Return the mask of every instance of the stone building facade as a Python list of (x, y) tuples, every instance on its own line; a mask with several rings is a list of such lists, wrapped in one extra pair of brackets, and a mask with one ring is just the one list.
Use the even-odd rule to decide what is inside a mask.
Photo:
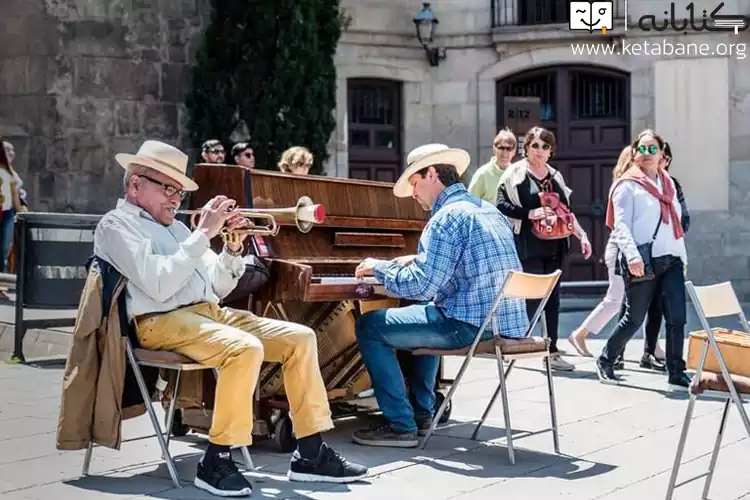
[[(602, 213), (611, 167), (620, 149), (641, 129), (653, 126), (673, 144), (676, 158), (672, 172), (684, 184), (694, 223), (687, 238), (690, 259), (688, 275), (699, 283), (731, 279), (744, 298), (750, 298), (750, 224), (744, 220), (750, 201), (750, 64), (740, 52), (750, 41), (750, 29), (739, 33), (684, 30), (646, 33), (637, 27), (638, 18), (651, 13), (661, 20), (670, 3), (664, 0), (628, 0), (626, 24), (625, 0), (615, 0), (615, 26), (605, 34), (569, 31), (560, 0), (434, 0), (431, 6), (439, 20), (435, 42), (447, 55), (435, 68), (427, 62), (411, 19), (423, 6), (419, 0), (341, 0), (350, 22), (337, 52), (337, 128), (331, 140), (331, 159), (326, 167), (328, 175), (391, 180), (400, 172), (408, 151), (425, 142), (442, 142), (467, 149), (472, 154), (472, 171), (490, 158), (492, 137), (503, 124), (503, 97), (510, 94), (541, 97), (544, 124), (555, 130), (562, 148), (553, 162), (563, 170), (576, 192), (574, 207), (594, 239), (597, 255), (602, 255), (604, 236)], [(134, 151), (145, 137), (155, 137), (186, 148), (185, 100), (191, 56), (210, 15), (210, 0), (5, 0), (0, 26), (0, 133), (15, 144), (18, 155), (16, 166), (24, 178), (33, 210), (101, 213), (110, 207), (121, 190), (121, 170), (112, 159), (116, 152)], [(604, 267), (572, 256), (566, 279), (602, 279)], [(704, 55), (668, 56), (645, 48), (644, 44), (705, 44)], [(750, 15), (747, 0), (724, 0), (723, 14)], [(703, 9), (712, 12), (718, 1), (694, 0), (698, 23)], [(674, 1), (678, 20), (685, 16), (687, 0)], [(594, 53), (594, 46), (613, 46), (616, 54)]]
[[(731, 279), (742, 296), (750, 298), (750, 224), (745, 219), (750, 202), (750, 61), (744, 52), (750, 43), (750, 29), (737, 33), (687, 29), (643, 32), (638, 26), (638, 19), (651, 13), (660, 25), (671, 2), (659, 0), (628, 0), (626, 32), (625, 0), (615, 0), (614, 27), (605, 34), (569, 31), (567, 13), (555, 10), (555, 0), (434, 0), (431, 7), (439, 21), (435, 43), (446, 50), (446, 58), (433, 68), (427, 61), (412, 20), (423, 4), (415, 0), (342, 0), (351, 20), (338, 52), (338, 126), (332, 143), (337, 152), (328, 166), (329, 175), (378, 178), (388, 181), (395, 173), (390, 165), (403, 163), (409, 150), (425, 142), (442, 142), (467, 149), (472, 155), (472, 171), (490, 159), (493, 136), (502, 125), (502, 102), (505, 95), (541, 96), (544, 123), (554, 129), (562, 149), (553, 163), (562, 169), (575, 191), (573, 204), (595, 242), (595, 252), (601, 257), (605, 237), (603, 211), (612, 167), (621, 149), (642, 129), (653, 126), (671, 142), (676, 156), (671, 171), (683, 184), (693, 220), (687, 240), (689, 255), (688, 276), (700, 284)], [(391, 97), (384, 108), (397, 107), (395, 112), (382, 112), (380, 117), (395, 116), (396, 139), (388, 141), (392, 133), (379, 131), (384, 125), (367, 125), (358, 117), (382, 95)], [(571, 256), (566, 279), (605, 279), (604, 266)], [(721, 14), (750, 15), (750, 4), (743, 0), (725, 0)], [(694, 1), (695, 23), (700, 30), (704, 8), (710, 14), (720, 2)], [(677, 21), (689, 16), (688, 0), (674, 2)], [(594, 46), (613, 46), (613, 53), (595, 52)], [(389, 156), (383, 152), (384, 145), (396, 149)]]

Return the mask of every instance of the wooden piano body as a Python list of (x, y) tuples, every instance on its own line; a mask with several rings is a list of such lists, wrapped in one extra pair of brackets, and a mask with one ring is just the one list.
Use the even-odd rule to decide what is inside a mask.
[[(198, 209), (215, 195), (222, 194), (236, 199), (239, 206), (257, 209), (294, 207), (300, 197), (307, 196), (326, 208), (325, 221), (304, 234), (297, 228), (291, 216), (278, 217), (280, 231), (276, 237), (262, 237), (267, 251), (255, 242), (255, 250), (269, 265), (270, 279), (248, 303), (256, 313), (307, 325), (317, 333), (320, 367), (335, 414), (337, 406), (351, 408), (347, 403), (372, 388), (370, 380), (361, 358), (355, 336), (354, 325), (357, 317), (368, 310), (399, 305), (399, 300), (388, 297), (383, 287), (370, 279), (367, 287), (354, 277), (354, 269), (365, 257), (390, 258), (415, 253), (422, 230), (429, 216), (414, 200), (397, 198), (392, 193), (393, 184), (319, 176), (302, 176), (220, 165), (199, 164), (194, 166), (193, 177), (201, 188), (190, 197), (190, 209)], [(262, 367), (258, 390), (258, 399), (277, 409), (286, 405), (280, 366), (266, 362)], [(262, 435), (267, 433), (259, 428), (255, 433)]]

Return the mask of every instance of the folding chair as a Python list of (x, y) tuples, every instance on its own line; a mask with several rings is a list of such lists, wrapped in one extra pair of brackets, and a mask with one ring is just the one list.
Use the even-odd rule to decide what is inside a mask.
[[(446, 396), (441, 404), (423, 441), (422, 450), (426, 446), (466, 371), (473, 357), (495, 357), (497, 362), (499, 383), (471, 438), (475, 439), (500, 393), (502, 398), (509, 459), (511, 464), (515, 464), (515, 459), (507, 391), (506, 380), (516, 360), (523, 358), (544, 358), (549, 396), (553, 439), (555, 453), (559, 453), (559, 442), (555, 400), (551, 369), (549, 363), (549, 342), (546, 325), (546, 321), (542, 320), (542, 337), (532, 337), (531, 335), (561, 274), (560, 269), (547, 275), (536, 275), (512, 270), (507, 276), (489, 312), (471, 345), (458, 350), (418, 349), (412, 352), (416, 355), (465, 356), (464, 361)], [(502, 299), (523, 299), (542, 299), (531, 320), (524, 337), (516, 339), (501, 338), (495, 313)], [(491, 321), (494, 338), (487, 340), (480, 340)], [(504, 359), (511, 361), (505, 371), (504, 367)]]
[[(750, 377), (731, 374), (720, 350), (713, 331), (708, 322), (708, 318), (738, 315), (745, 332), (750, 336), (750, 328), (731, 284), (727, 282), (706, 286), (695, 286), (689, 280), (686, 284), (686, 289), (706, 335), (699, 363), (691, 384), (691, 393), (676, 453), (666, 496), (666, 500), (671, 500), (675, 491), (677, 477), (697, 396), (705, 389), (728, 393), (711, 457), (701, 498), (706, 499), (710, 488), (726, 423), (730, 402), (735, 404), (739, 412), (748, 435), (750, 438), (750, 422), (739, 393), (750, 394)], [(703, 372), (709, 348), (711, 348), (721, 373)]]
[[(187, 357), (174, 352), (166, 351), (155, 351), (144, 349), (134, 349), (129, 339), (125, 337), (127, 361), (132, 368), (148, 414), (155, 432), (172, 481), (176, 489), (181, 487), (175, 463), (169, 451), (169, 443), (172, 432), (177, 396), (182, 372), (213, 369), (217, 376), (219, 371), (208, 366), (199, 364)], [(166, 437), (161, 429), (155, 410), (142, 373), (140, 369), (141, 366), (151, 367), (176, 371), (177, 373), (173, 397), (168, 408), (166, 422)], [(93, 443), (90, 443), (85, 455), (83, 467), (83, 475), (88, 477), (93, 449)], [(241, 449), (247, 470), (253, 470), (254, 468), (249, 451), (245, 445)]]

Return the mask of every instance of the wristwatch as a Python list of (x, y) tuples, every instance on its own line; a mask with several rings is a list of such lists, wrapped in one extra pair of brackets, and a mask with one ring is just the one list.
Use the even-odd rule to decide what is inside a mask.
[(229, 249), (230, 248), (226, 245), (225, 244), (223, 249), (224, 251), (225, 252), (231, 256), (236, 257), (238, 257), (242, 256), (242, 252), (243, 248), (242, 247), (237, 251), (236, 252)]

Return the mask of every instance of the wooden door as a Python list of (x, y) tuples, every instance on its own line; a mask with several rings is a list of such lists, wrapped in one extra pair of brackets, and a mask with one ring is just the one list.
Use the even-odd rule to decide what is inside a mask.
[[(573, 239), (573, 249), (566, 262), (562, 279), (568, 281), (608, 280), (603, 258), (608, 232), (604, 224), (608, 193), (611, 182), (611, 173), (622, 148), (630, 142), (629, 79), (627, 74), (589, 66), (560, 66), (529, 71), (498, 82), (497, 97), (500, 109), (503, 96), (539, 97), (541, 101), (541, 125), (556, 135), (557, 151), (550, 164), (561, 171), (567, 184), (573, 191), (571, 207), (592, 242), (594, 254), (589, 260), (583, 260), (577, 239)], [(498, 119), (505, 115), (498, 109)]]
[(349, 178), (393, 182), (397, 180), (401, 172), (403, 142), (402, 137), (402, 95), (400, 82), (374, 79), (349, 79), (347, 88), (348, 109)]

